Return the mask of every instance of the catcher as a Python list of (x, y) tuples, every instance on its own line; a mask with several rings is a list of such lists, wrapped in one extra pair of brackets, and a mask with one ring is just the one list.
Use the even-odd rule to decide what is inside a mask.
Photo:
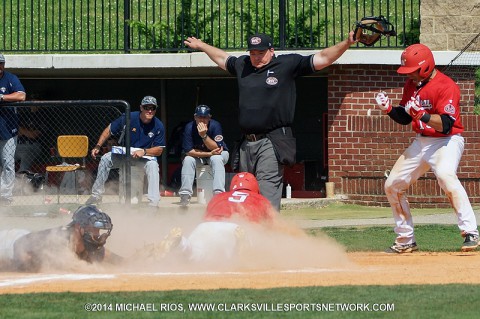
[(80, 259), (88, 263), (103, 262), (118, 263), (123, 258), (109, 251), (104, 247), (113, 227), (110, 217), (93, 205), (80, 206), (74, 213), (71, 221), (67, 226), (32, 232), (21, 229), (16, 229), (0, 231), (0, 264), (1, 268), (30, 272), (38, 272), (45, 266), (54, 265), (58, 267), (63, 261), (61, 257), (65, 256), (66, 261), (70, 256), (74, 261)]

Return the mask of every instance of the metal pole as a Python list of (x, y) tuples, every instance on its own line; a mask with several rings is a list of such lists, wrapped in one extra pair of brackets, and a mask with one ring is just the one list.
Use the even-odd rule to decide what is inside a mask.
[(280, 0), (279, 3), (279, 45), (281, 50), (285, 49), (285, 41), (286, 33), (285, 35), (286, 25), (286, 9), (285, 0)]
[(130, 19), (130, 0), (124, 0), (124, 53), (130, 53), (131, 46), (130, 39), (130, 28), (128, 23)]

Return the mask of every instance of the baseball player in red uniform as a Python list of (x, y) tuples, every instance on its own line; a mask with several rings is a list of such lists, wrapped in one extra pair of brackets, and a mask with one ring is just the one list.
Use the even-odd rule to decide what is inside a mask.
[(191, 233), (188, 237), (183, 237), (180, 228), (174, 228), (160, 244), (161, 249), (165, 250), (164, 255), (171, 249), (178, 246), (183, 253), (190, 261), (213, 265), (218, 265), (223, 262), (228, 262), (237, 256), (243, 244), (248, 244), (243, 227), (238, 224), (243, 221), (250, 223), (273, 223), (276, 212), (269, 200), (259, 194), (259, 186), (254, 174), (243, 172), (235, 175), (232, 180), (229, 192), (219, 194), (214, 196), (208, 205), (204, 217), (205, 222), (200, 223)]
[(269, 201), (264, 196), (260, 195), (260, 191), (258, 183), (254, 175), (247, 172), (243, 172), (235, 175), (231, 182), (230, 191), (216, 195), (212, 198), (207, 207), (205, 216), (205, 220), (210, 221), (222, 220), (229, 219), (236, 214), (252, 222), (272, 221), (273, 217), (273, 208)]
[(392, 107), (391, 102), (385, 92), (378, 93), (376, 97), (377, 105), (396, 122), (405, 125), (411, 124), (417, 136), (396, 162), (385, 184), (385, 192), (391, 206), (396, 225), (394, 229), (397, 235), (396, 242), (386, 251), (392, 253), (405, 253), (412, 252), (417, 250), (412, 217), (405, 192), (417, 179), (431, 169), (437, 178), (439, 184), (448, 197), (458, 218), (458, 226), (464, 239), (461, 251), (474, 251), (478, 245), (478, 232), (476, 218), (467, 194), (459, 180), (456, 173), (464, 148), (464, 139), (461, 134), (464, 130), (460, 116), (460, 90), (453, 80), (435, 68), (434, 56), (429, 48), (421, 44), (415, 44), (406, 48), (401, 55), (401, 65), (396, 72), (400, 74), (405, 74), (408, 78), (404, 86), (402, 99), (398, 107)]

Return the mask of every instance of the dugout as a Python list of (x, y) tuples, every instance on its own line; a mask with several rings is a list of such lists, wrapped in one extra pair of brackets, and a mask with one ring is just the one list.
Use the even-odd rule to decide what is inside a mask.
[[(146, 95), (154, 95), (166, 112), (157, 112), (157, 117), (161, 118), (165, 125), (167, 133), (167, 150), (161, 160), (167, 163), (161, 166), (168, 174), (162, 174), (162, 184), (170, 186), (174, 184), (175, 172), (181, 164), (176, 140), (175, 131), (184, 123), (193, 119), (193, 110), (197, 104), (208, 104), (212, 109), (213, 117), (222, 124), (226, 142), (231, 147), (240, 134), (237, 117), (238, 99), (236, 80), (232, 77), (224, 76), (177, 78), (162, 78), (158, 77), (134, 78), (116, 76), (111, 78), (77, 78), (55, 77), (40, 79), (25, 74), (19, 76), (27, 91), (27, 98), (33, 95), (40, 95), (43, 100), (125, 100), (130, 104), (132, 112), (138, 110), (141, 99)], [(292, 186), (295, 197), (324, 197), (324, 183), (327, 177), (326, 125), (328, 108), (327, 93), (327, 77), (319, 73), (314, 76), (304, 77), (297, 80), (297, 105), (293, 127), (297, 140), (297, 164), (291, 168), (286, 168), (284, 178)], [(103, 126), (108, 124), (107, 118)]]

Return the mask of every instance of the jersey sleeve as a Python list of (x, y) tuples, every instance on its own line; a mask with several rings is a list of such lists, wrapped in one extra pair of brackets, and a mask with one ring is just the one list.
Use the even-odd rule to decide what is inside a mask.
[(10, 90), (11, 92), (8, 93), (22, 92), (25, 92), (25, 89), (17, 76), (13, 74), (10, 74), (9, 82)]
[(233, 75), (235, 75), (237, 74), (235, 65), (238, 58), (234, 56), (229, 56), (227, 59), (226, 64), (226, 68), (229, 73)]
[(182, 147), (184, 153), (186, 153), (190, 151), (194, 148), (194, 144), (192, 136), (193, 122), (189, 122), (185, 127), (183, 134), (183, 138)]
[(224, 150), (228, 150), (227, 146), (224, 140), (221, 124), (217, 121), (211, 120), (210, 123), (209, 128), (209, 132), (207, 132), (208, 136), (214, 140), (217, 143), (218, 147), (223, 147)]
[(125, 125), (125, 114), (121, 114), (123, 115), (113, 121), (110, 125), (110, 130), (112, 135), (116, 135), (120, 134), (123, 129)]
[(435, 101), (434, 112), (441, 115), (447, 115), (454, 120), (459, 118), (460, 114), (460, 95), (458, 86), (450, 85), (449, 86), (445, 86), (443, 90), (441, 90), (437, 101)]
[(165, 131), (163, 123), (158, 119), (156, 117), (156, 124), (155, 129), (156, 133), (153, 140), (152, 147), (161, 146), (161, 147), (165, 147), (166, 145), (165, 135)]
[(294, 78), (301, 76), (308, 75), (314, 73), (315, 71), (313, 63), (313, 55), (304, 56), (299, 54), (287, 54), (285, 55), (279, 56), (286, 60), (291, 68), (292, 73)]

